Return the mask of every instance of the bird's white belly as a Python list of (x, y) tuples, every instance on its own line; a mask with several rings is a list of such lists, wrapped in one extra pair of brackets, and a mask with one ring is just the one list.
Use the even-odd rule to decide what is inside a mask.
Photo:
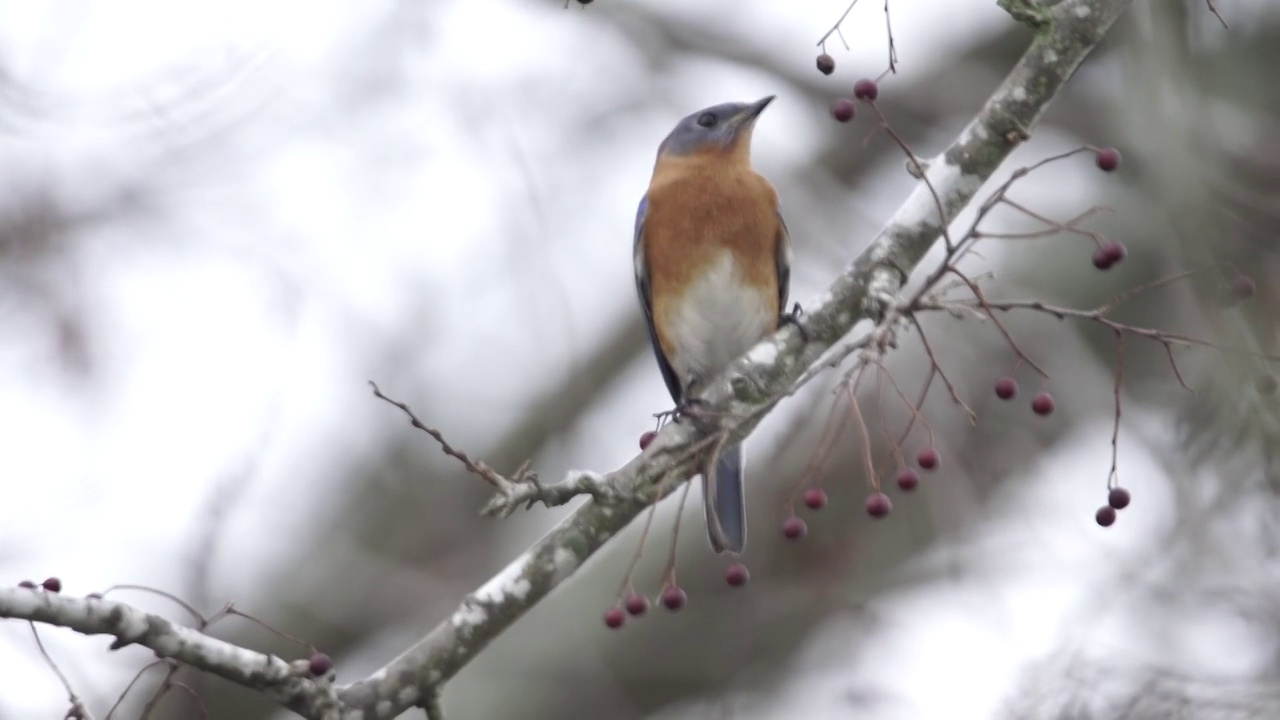
[(675, 308), (670, 321), (670, 338), (676, 350), (672, 365), (685, 383), (691, 375), (704, 380), (715, 375), (756, 343), (769, 332), (775, 320), (768, 293), (747, 284), (732, 253), (724, 251), (705, 273), (687, 289)]

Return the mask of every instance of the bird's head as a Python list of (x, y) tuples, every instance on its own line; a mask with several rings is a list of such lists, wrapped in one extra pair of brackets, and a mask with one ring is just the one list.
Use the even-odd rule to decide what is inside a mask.
[(751, 103), (724, 103), (699, 110), (683, 118), (659, 146), (658, 157), (681, 157), (705, 153), (727, 152), (740, 153), (744, 158), (748, 154), (752, 132), (757, 118), (776, 97), (771, 95)]

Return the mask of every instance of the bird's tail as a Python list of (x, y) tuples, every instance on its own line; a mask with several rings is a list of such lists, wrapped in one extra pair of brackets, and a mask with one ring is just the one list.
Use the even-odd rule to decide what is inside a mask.
[(711, 546), (718, 553), (726, 552), (740, 553), (745, 549), (746, 532), (745, 499), (743, 481), (743, 448), (740, 443), (724, 448), (717, 462), (714, 478), (703, 477), (704, 510)]

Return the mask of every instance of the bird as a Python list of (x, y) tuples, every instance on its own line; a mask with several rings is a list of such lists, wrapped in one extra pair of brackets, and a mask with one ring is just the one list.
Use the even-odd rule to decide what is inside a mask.
[[(635, 223), (633, 253), (636, 287), (659, 369), (680, 414), (697, 402), (696, 394), (733, 361), (795, 316), (784, 312), (788, 295), (792, 252), (789, 232), (780, 212), (777, 192), (770, 182), (753, 170), (750, 158), (752, 136), (757, 119), (776, 97), (771, 95), (752, 103), (734, 102), (710, 106), (683, 117), (660, 144), (649, 186), (638, 206)], [(747, 545), (742, 444), (736, 443), (722, 448), (711, 477), (703, 473), (704, 514), (713, 551), (741, 554)]]

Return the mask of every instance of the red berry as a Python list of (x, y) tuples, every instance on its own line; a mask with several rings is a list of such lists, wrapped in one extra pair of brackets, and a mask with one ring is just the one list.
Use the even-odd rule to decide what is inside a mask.
[(43, 581), (42, 586), (46, 591), (53, 593), (59, 593), (62, 588), (62, 584), (59, 578), (55, 577), (50, 577)]
[(832, 116), (839, 122), (844, 123), (851, 121), (855, 115), (855, 107), (853, 101), (842, 98), (833, 102), (831, 109)]
[(749, 572), (745, 565), (738, 563), (733, 563), (726, 569), (725, 579), (728, 585), (735, 587), (739, 587), (747, 583), (750, 577)]
[(1095, 518), (1098, 525), (1105, 527), (1109, 527), (1115, 522), (1117, 515), (1116, 510), (1110, 506), (1103, 506), (1097, 510)]
[(1033, 410), (1037, 415), (1044, 416), (1050, 415), (1055, 410), (1055, 402), (1053, 397), (1048, 391), (1043, 391), (1034, 396), (1031, 405)]
[(1091, 260), (1093, 265), (1100, 270), (1109, 270), (1113, 263), (1108, 256), (1103, 250), (1103, 248), (1099, 247), (1093, 251)]
[(935, 469), (938, 465), (940, 460), (939, 455), (935, 449), (931, 446), (927, 446), (918, 453), (917, 459), (917, 463), (922, 469), (929, 470)]
[(320, 652), (314, 652), (309, 659), (309, 672), (314, 677), (319, 677), (327, 674), (333, 669), (333, 661), (327, 654)]
[(624, 604), (627, 613), (633, 616), (640, 616), (646, 613), (649, 606), (649, 602), (645, 596), (632, 592), (626, 598)]
[(1010, 400), (1014, 398), (1018, 391), (1018, 386), (1015, 379), (1009, 376), (1005, 376), (998, 379), (995, 384), (995, 393), (997, 397), (1003, 400)]
[(918, 487), (919, 481), (919, 475), (913, 470), (905, 467), (900, 469), (897, 475), (896, 482), (899, 488), (906, 492), (912, 492)]
[(807, 533), (807, 525), (804, 520), (798, 517), (793, 516), (786, 519), (782, 525), (782, 530), (784, 537), (790, 540), (796, 540), (804, 537)]
[(874, 518), (882, 518), (888, 515), (892, 509), (892, 505), (888, 496), (880, 492), (869, 494), (865, 502), (865, 508), (868, 514)]
[(646, 449), (656, 437), (656, 432), (650, 431), (646, 431), (640, 436), (639, 443), (640, 448), (642, 451)]
[(34, 589), (38, 586), (33, 581), (27, 580), (23, 580), (19, 582), (18, 586), (22, 588), (30, 589)]
[(817, 57), (816, 62), (817, 69), (824, 75), (831, 75), (835, 68), (835, 63), (833, 58), (827, 53), (822, 53)]
[(682, 588), (673, 585), (664, 589), (661, 598), (662, 604), (668, 609), (672, 611), (676, 611), (682, 608), (685, 604), (687, 600), (687, 594)]
[(622, 609), (616, 606), (608, 609), (604, 614), (603, 619), (606, 626), (611, 629), (617, 629), (623, 626), (625, 620), (625, 616)]
[(1235, 298), (1242, 301), (1251, 298), (1256, 290), (1256, 283), (1251, 277), (1242, 274), (1236, 276), (1231, 283), (1231, 291)]
[(1107, 148), (1097, 151), (1095, 159), (1098, 168), (1104, 171), (1109, 172), (1114, 170), (1119, 166), (1121, 159), (1119, 151), (1114, 148)]
[(805, 490), (803, 497), (803, 502), (809, 509), (816, 510), (822, 509), (827, 503), (827, 494), (820, 488), (816, 487), (812, 487)]
[(1126, 508), (1131, 502), (1131, 495), (1128, 490), (1122, 487), (1115, 487), (1110, 490), (1108, 494), (1108, 503), (1110, 507), (1119, 510)]
[(1092, 261), (1095, 267), (1101, 270), (1107, 270), (1114, 265), (1127, 257), (1127, 249), (1123, 244), (1117, 241), (1107, 240), (1093, 252)]
[(854, 86), (854, 97), (863, 100), (874, 101), (878, 96), (878, 84), (873, 80), (864, 78), (857, 81)]

